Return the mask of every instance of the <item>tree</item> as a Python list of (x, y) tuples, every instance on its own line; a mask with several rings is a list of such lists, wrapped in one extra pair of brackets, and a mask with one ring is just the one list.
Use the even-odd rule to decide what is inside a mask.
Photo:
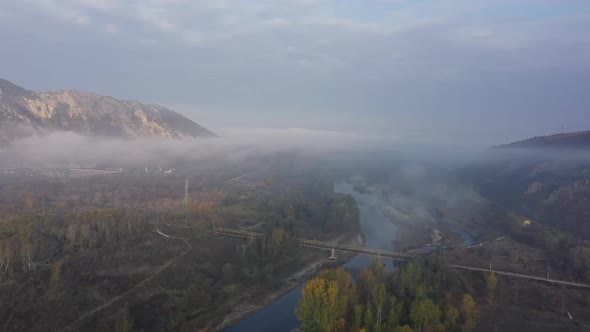
[(413, 332), (413, 330), (410, 326), (406, 325), (402, 326), (399, 326), (394, 329), (393, 328), (393, 332)]
[(453, 329), (456, 325), (460, 315), (459, 310), (454, 306), (450, 304), (449, 304), (445, 307), (444, 314), (444, 326), (449, 330)]
[(232, 264), (228, 262), (226, 263), (224, 263), (221, 270), (221, 275), (223, 280), (230, 281), (233, 279), (234, 273), (234, 269)]
[(486, 280), (486, 284), (488, 295), (489, 304), (494, 304), (495, 300), (495, 296), (497, 283), (498, 281), (496, 276), (494, 272), (491, 272), (487, 275)]
[(283, 229), (279, 228), (277, 228), (272, 231), (270, 239), (270, 249), (272, 250), (272, 254), (275, 255), (279, 254), (280, 252), (285, 239), (285, 233)]
[(14, 248), (14, 244), (12, 239), (11, 238), (0, 240), (0, 268), (4, 278), (6, 280), (10, 278), (12, 274), (12, 263), (15, 256)]
[(332, 280), (328, 280), (321, 278), (314, 278), (306, 284), (302, 292), (302, 297), (296, 310), (296, 315), (302, 322), (302, 330), (308, 332), (329, 332), (336, 331), (345, 325), (344, 317), (347, 305), (346, 301), (346, 297), (341, 295), (337, 282)]
[(356, 304), (354, 307), (354, 321), (352, 327), (352, 331), (355, 332), (359, 331), (361, 327), (362, 323), (362, 318), (363, 308), (360, 304)]
[(207, 201), (195, 202), (195, 203), (191, 205), (190, 209), (196, 216), (200, 218), (204, 218), (210, 216), (213, 212), (215, 205), (216, 204), (212, 201), (208, 200)]
[(377, 283), (373, 288), (371, 292), (371, 299), (373, 304), (375, 308), (376, 316), (376, 331), (381, 331), (382, 314), (385, 303), (386, 298), (386, 294), (385, 285), (382, 283)]
[(24, 268), (29, 271), (32, 269), (33, 261), (36, 254), (36, 249), (32, 242), (29, 240), (24, 240), (23, 242), (22, 240), (19, 250), (19, 254), (21, 258)]
[(196, 310), (203, 308), (206, 308), (209, 304), (211, 300), (211, 295), (201, 286), (197, 284), (192, 284), (185, 293), (184, 299), (185, 307), (191, 311)]
[(365, 317), (365, 327), (367, 330), (372, 332), (375, 331), (376, 327), (376, 323), (375, 316), (372, 309), (369, 307), (366, 312)]
[(394, 330), (399, 324), (401, 320), (403, 313), (403, 302), (397, 301), (396, 297), (392, 295), (389, 301), (389, 311), (387, 317), (387, 330), (390, 331)]
[(417, 300), (412, 303), (410, 311), (410, 318), (414, 323), (415, 329), (419, 331), (423, 331), (427, 328), (435, 326), (439, 324), (441, 314), (440, 310), (437, 305), (433, 303), (431, 299), (423, 299), (421, 300)]
[(342, 296), (346, 298), (347, 303), (352, 303), (355, 296), (355, 291), (352, 286), (352, 277), (347, 271), (342, 268), (335, 269), (326, 269), (321, 271), (317, 277), (337, 282), (339, 291)]
[(463, 298), (461, 310), (461, 314), (464, 324), (465, 330), (470, 331), (474, 330), (475, 327), (479, 318), (479, 313), (476, 302), (474, 300), (469, 294), (464, 294)]
[(27, 209), (32, 211), (35, 204), (35, 198), (31, 193), (28, 193), (24, 194), (24, 203)]
[(422, 272), (419, 266), (415, 262), (411, 262), (403, 269), (401, 277), (402, 285), (406, 291), (408, 295), (414, 296), (415, 291), (419, 284), (421, 280)]
[(61, 259), (57, 261), (52, 265), (50, 280), (50, 284), (53, 286), (57, 285), (61, 282), (61, 278), (62, 270), (64, 263), (64, 261), (65, 260)]
[(385, 265), (379, 256), (378, 258), (374, 259), (371, 264), (369, 268), (374, 274), (376, 278), (378, 281), (382, 281), (385, 274)]
[(117, 321), (116, 332), (132, 332), (133, 330), (133, 326), (134, 324), (130, 314), (129, 309), (127, 304), (126, 303), (124, 307), (119, 314), (119, 317)]
[(362, 269), (359, 275), (360, 282), (359, 283), (361, 289), (363, 293), (364, 299), (368, 301), (369, 300), (370, 292), (377, 280), (374, 273), (371, 270), (367, 269)]

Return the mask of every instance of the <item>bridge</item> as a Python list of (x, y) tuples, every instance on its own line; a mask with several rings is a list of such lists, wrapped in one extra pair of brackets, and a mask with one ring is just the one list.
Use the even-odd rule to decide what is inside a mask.
[[(334, 252), (337, 251), (370, 256), (388, 258), (405, 261), (410, 260), (413, 256), (409, 254), (387, 250), (377, 249), (340, 244), (325, 241), (297, 238), (296, 239), (302, 247), (312, 248), (332, 251), (332, 257), (334, 257)], [(222, 236), (241, 238), (250, 240), (262, 238), (265, 234), (244, 230), (220, 227), (214, 227), (214, 234)]]
[[(406, 261), (410, 260), (416, 256), (406, 253), (363, 247), (359, 247), (309, 239), (296, 238), (299, 242), (300, 246), (305, 247), (326, 250), (331, 250), (332, 254), (329, 258), (333, 258), (335, 251), (338, 251), (377, 257), (387, 257), (395, 260)], [(485, 268), (479, 267), (454, 264), (448, 264), (448, 266), (455, 269), (489, 273), (495, 273), (499, 275), (503, 275), (508, 277), (532, 280), (553, 284), (590, 289), (590, 284), (581, 283), (565, 280), (554, 279), (547, 277), (538, 276), (527, 274), (492, 269), (491, 265)], [(216, 235), (246, 239), (250, 240), (262, 238), (265, 234), (244, 230), (219, 227), (214, 227), (214, 232)]]
[(256, 239), (261, 238), (265, 235), (262, 233), (255, 232), (244, 230), (236, 229), (220, 227), (215, 227), (214, 225), (214, 234), (222, 236), (233, 237), (247, 239)]

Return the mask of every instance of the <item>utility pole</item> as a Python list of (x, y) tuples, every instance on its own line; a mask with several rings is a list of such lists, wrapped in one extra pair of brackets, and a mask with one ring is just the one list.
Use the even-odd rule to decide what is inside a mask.
[(565, 295), (563, 291), (563, 287), (561, 290), (561, 296), (562, 294), (561, 301), (561, 317), (565, 316), (564, 315), (565, 307)]
[(492, 271), (492, 265), (491, 254), (489, 257), (489, 271)]
[(550, 272), (549, 267), (549, 263), (547, 260), (547, 277), (545, 278), (549, 279), (550, 275), (549, 270)]
[(186, 177), (185, 180), (185, 190), (184, 205), (183, 203), (185, 215), (184, 226), (187, 227), (187, 222), (188, 204), (188, 190), (189, 186), (188, 181), (188, 177)]

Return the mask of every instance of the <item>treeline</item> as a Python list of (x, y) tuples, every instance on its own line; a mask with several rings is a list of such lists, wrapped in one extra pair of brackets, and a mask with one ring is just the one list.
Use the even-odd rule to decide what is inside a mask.
[(64, 216), (17, 216), (0, 219), (0, 272), (1, 280), (7, 280), (13, 277), (16, 272), (26, 272), (34, 269), (40, 264), (50, 264), (70, 252), (87, 248), (95, 248), (109, 242), (122, 240), (145, 228), (144, 216), (130, 213), (122, 209), (114, 209), (112, 210), (90, 210)]
[(355, 332), (368, 331), (372, 332), (451, 331), (473, 331), (479, 319), (479, 311), (477, 303), (471, 295), (462, 293), (457, 286), (453, 284), (447, 269), (435, 259), (421, 261), (413, 261), (393, 272), (386, 272), (381, 260), (375, 260), (370, 267), (360, 272), (354, 284), (351, 275), (341, 268), (324, 270), (315, 278), (308, 282), (303, 290), (302, 298), (296, 310), (297, 317), (302, 321), (301, 332), (329, 332), (346, 331)]
[[(317, 238), (319, 234), (354, 232), (359, 231), (360, 225), (359, 211), (355, 200), (351, 196), (338, 194), (326, 199), (323, 203), (323, 208), (315, 209), (313, 205), (317, 203), (300, 201), (293, 203), (288, 200), (282, 200), (280, 204), (271, 202), (280, 208), (274, 211), (283, 213), (271, 215), (271, 222), (265, 225), (264, 230), (267, 236), (261, 239), (258, 244), (259, 255), (266, 256), (288, 255), (297, 251), (300, 246), (295, 238), (302, 237)], [(314, 225), (313, 221), (318, 221)]]
[[(504, 234), (509, 234), (514, 240), (543, 250), (545, 254), (543, 258), (551, 266), (551, 270), (555, 271), (559, 271), (566, 275), (570, 276), (577, 281), (590, 283), (590, 241), (582, 239), (581, 234), (575, 235), (544, 224), (533, 221), (529, 223), (525, 223), (523, 218), (499, 206), (494, 205), (487, 210), (483, 220), (488, 221), (488, 226), (496, 227), (504, 232)], [(494, 256), (502, 253), (494, 252), (493, 247), (485, 247), (478, 250), (485, 251), (491, 251), (483, 253), (488, 256)], [(514, 255), (518, 258), (519, 252), (506, 252), (505, 255)]]
[(546, 259), (551, 266), (552, 270), (559, 270), (575, 279), (586, 283), (590, 283), (590, 241), (583, 241), (580, 237), (576, 238), (570, 234), (538, 224), (525, 225), (521, 226), (514, 236), (518, 239), (524, 242), (544, 249), (547, 254)]
[(358, 231), (360, 227), (359, 211), (355, 199), (349, 195), (336, 194), (332, 194), (328, 196), (324, 196), (321, 200), (308, 200), (298, 195), (269, 198), (264, 208), (269, 214), (267, 218), (273, 228), (282, 228), (294, 236), (302, 237), (306, 236), (313, 237), (318, 234), (317, 231), (321, 231), (322, 233)]
[(72, 221), (66, 228), (65, 236), (66, 242), (74, 248), (83, 247), (96, 247), (101, 245), (106, 242), (117, 241), (128, 237), (145, 226), (142, 215), (127, 215), (126, 211), (121, 209), (113, 209), (111, 210), (97, 210), (87, 211), (73, 216)]

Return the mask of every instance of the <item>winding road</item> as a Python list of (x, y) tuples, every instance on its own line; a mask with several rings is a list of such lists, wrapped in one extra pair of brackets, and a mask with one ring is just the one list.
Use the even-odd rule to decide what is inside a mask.
[(91, 316), (110, 306), (114, 303), (133, 292), (134, 291), (143, 286), (179, 259), (188, 253), (192, 248), (191, 244), (188, 242), (188, 238), (183, 238), (171, 236), (166, 234), (162, 232), (158, 229), (156, 229), (155, 232), (162, 236), (167, 238), (180, 240), (184, 241), (187, 246), (187, 249), (177, 256), (168, 261), (162, 265), (156, 268), (153, 273), (146, 278), (141, 281), (133, 287), (121, 294), (111, 299), (107, 302), (84, 314), (74, 321), (68, 325), (63, 328), (64, 331), (71, 330), (76, 330), (76, 326), (81, 322)]

